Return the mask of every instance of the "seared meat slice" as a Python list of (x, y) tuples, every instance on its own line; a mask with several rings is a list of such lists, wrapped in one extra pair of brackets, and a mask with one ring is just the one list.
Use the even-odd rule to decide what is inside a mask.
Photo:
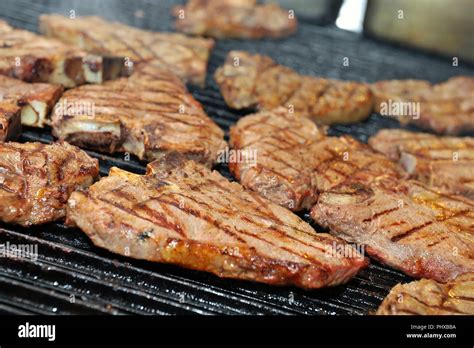
[(400, 122), (415, 124), (423, 128), (432, 130), (437, 133), (444, 134), (458, 134), (464, 132), (474, 131), (474, 78), (461, 76), (450, 79), (443, 83), (432, 85), (426, 81), (410, 80), (400, 80), (382, 81), (372, 84), (372, 90), (375, 96), (375, 110), (378, 112), (384, 111), (382, 107), (386, 108), (385, 113), (391, 114), (393, 110), (386, 105), (393, 102), (402, 103), (419, 103), (419, 115), (414, 114), (396, 115)]
[(474, 272), (460, 276), (446, 284), (441, 284), (432, 280), (423, 279), (406, 284), (399, 284), (395, 286), (381, 304), (377, 312), (378, 315), (474, 315)]
[(279, 106), (285, 106), (291, 112), (310, 119), (318, 124), (348, 123), (357, 122), (367, 118), (372, 109), (373, 99), (369, 87), (361, 83), (325, 79), (309, 76), (300, 75), (290, 68), (279, 65), (267, 56), (254, 55), (241, 51), (230, 51), (223, 67), (218, 68), (215, 74), (215, 79), (228, 106), (235, 109), (249, 108), (256, 108), (260, 110), (270, 110)]
[(9, 223), (13, 223), (27, 226), (44, 223), (56, 220), (65, 216), (67, 199), (73, 190), (90, 185), (99, 173), (98, 161), (89, 157), (86, 153), (76, 147), (63, 142), (47, 145), (39, 143), (28, 143), (22, 144), (9, 142), (0, 144), (0, 220)]
[(311, 212), (312, 218), (320, 225), (330, 228), (331, 233), (344, 239), (365, 246), (365, 251), (371, 256), (414, 277), (430, 278), (443, 283), (454, 279), (462, 274), (474, 271), (474, 202), (459, 196), (444, 194), (429, 188), (420, 182), (396, 180), (391, 179), (374, 182), (369, 185), (358, 182), (347, 182), (320, 195), (317, 203)]
[(190, 38), (184, 35), (175, 33), (164, 33), (150, 32), (114, 22), (109, 22), (99, 17), (80, 17), (72, 19), (58, 15), (41, 15), (40, 20), (40, 29), (42, 33), (96, 54), (115, 55), (125, 57), (135, 62), (146, 61), (156, 66), (169, 69), (187, 82), (203, 86), (205, 81), (208, 60), (214, 44), (214, 40), (199, 38)]
[(178, 6), (173, 9), (173, 15), (177, 18), (175, 24), (177, 30), (187, 34), (213, 37), (218, 38), (242, 38), (257, 39), (265, 37), (271, 37), (275, 38), (287, 36), (295, 32), (297, 27), (297, 22), (294, 14), (273, 3), (271, 4), (257, 5), (256, 0), (189, 0), (185, 6)]
[[(74, 192), (68, 202), (67, 222), (75, 224), (89, 236), (94, 244), (119, 254), (145, 260), (175, 264), (185, 267), (210, 272), (222, 277), (250, 280), (277, 285), (294, 285), (309, 289), (335, 285), (346, 282), (367, 264), (367, 260), (354, 249), (340, 240), (324, 233), (317, 233), (297, 216), (251, 192), (245, 191), (239, 184), (230, 182), (218, 173), (192, 161), (183, 161), (172, 157), (149, 164), (147, 175), (137, 175), (113, 167), (108, 175), (86, 190)], [(343, 249), (351, 255), (340, 253)]]
[(186, 157), (210, 166), (217, 158), (218, 152), (226, 147), (223, 131), (207, 116), (202, 107), (187, 91), (180, 79), (167, 70), (146, 65), (136, 67), (134, 74), (130, 77), (107, 82), (102, 85), (88, 85), (67, 91), (58, 102), (53, 113), (53, 134), (78, 146), (92, 148), (107, 152), (126, 152), (137, 155), (140, 159), (155, 160), (167, 153), (174, 152), (183, 153)]
[(266, 111), (241, 118), (231, 130), (230, 135), (231, 146), (239, 152), (239, 161), (229, 164), (230, 170), (243, 186), (255, 191), (274, 202), (294, 211), (311, 208), (316, 201), (319, 193), (327, 191), (351, 178), (367, 183), (386, 177), (400, 177), (404, 175), (403, 170), (397, 165), (384, 156), (373, 151), (367, 146), (349, 137), (325, 137), (325, 131), (308, 120), (291, 114), (284, 107), (271, 111)]
[(44, 37), (28, 31), (11, 28), (7, 23), (0, 21), (0, 74), (20, 79), (29, 82), (47, 82), (61, 84), (67, 87), (72, 87), (86, 83), (101, 83), (106, 80), (115, 78), (128, 73), (128, 69), (124, 65), (124, 59), (117, 57), (105, 57), (89, 54), (77, 48), (64, 44), (57, 40)]
[(26, 83), (16, 79), (3, 76), (0, 76), (0, 100), (4, 100), (21, 107), (21, 123), (28, 126), (41, 127), (41, 128), (50, 123), (49, 114), (50, 110), (59, 98), (63, 91), (63, 87), (60, 85), (41, 83)]
[(474, 138), (468, 137), (444, 137), (423, 133), (415, 133), (403, 130), (388, 129), (382, 130), (370, 139), (369, 143), (374, 149), (383, 153), (395, 161), (399, 161), (407, 172), (415, 178), (439, 189), (466, 196), (474, 200)]
[(0, 101), (0, 143), (9, 140), (13, 140), (18, 137), (21, 131), (21, 109), (16, 105), (9, 102)]

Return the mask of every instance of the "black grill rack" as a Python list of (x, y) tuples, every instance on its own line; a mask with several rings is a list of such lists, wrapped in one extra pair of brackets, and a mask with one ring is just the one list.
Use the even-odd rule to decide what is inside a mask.
[[(314, 291), (307, 291), (286, 287), (273, 287), (250, 282), (220, 279), (210, 274), (188, 270), (173, 266), (129, 259), (95, 247), (80, 230), (66, 227), (59, 222), (28, 229), (0, 223), (0, 243), (38, 245), (38, 259), (0, 258), (0, 313), (33, 314), (248, 314), (352, 314), (359, 315), (373, 312), (394, 284), (412, 280), (399, 272), (374, 262), (346, 285)], [(226, 132), (244, 114), (227, 108), (212, 77), (216, 68), (223, 63), (228, 50), (237, 49), (266, 54), (302, 73), (349, 80), (368, 81), (397, 78), (418, 78), (438, 82), (455, 75), (473, 75), (474, 69), (461, 63), (455, 68), (449, 59), (444, 59), (374, 41), (330, 26), (321, 27), (301, 22), (297, 35), (287, 39), (254, 41), (224, 40), (218, 42), (210, 60), (206, 89), (191, 88), (192, 93), (204, 106), (207, 112)], [(0, 17), (15, 26), (36, 32), (38, 15), (53, 12), (69, 15), (73, 9), (75, 15), (97, 15), (147, 29), (159, 31), (172, 31), (172, 22), (169, 12), (175, 1), (127, 0), (75, 1), (45, 0), (41, 2), (30, 0), (2, 0), (0, 4)], [(352, 125), (331, 127), (330, 133), (334, 135), (349, 134), (364, 142), (379, 129), (401, 127), (395, 120), (373, 114), (367, 121)], [(133, 158), (127, 162), (121, 154), (111, 156), (88, 151), (91, 155), (100, 159), (102, 175), (107, 175), (109, 168), (114, 165), (136, 173), (144, 173), (145, 163)], [(53, 140), (49, 130), (26, 129), (20, 141), (38, 141), (48, 143)], [(216, 168), (227, 177), (232, 180), (226, 165)], [(349, 66), (342, 65), (345, 57), (349, 58)], [(301, 214), (302, 218), (309, 222), (308, 214)]]

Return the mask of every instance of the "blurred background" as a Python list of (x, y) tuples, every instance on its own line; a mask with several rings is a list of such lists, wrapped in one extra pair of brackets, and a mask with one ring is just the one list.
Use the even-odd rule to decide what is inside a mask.
[[(300, 21), (320, 26), (335, 26), (342, 29), (362, 34), (368, 37), (449, 57), (458, 57), (469, 63), (474, 64), (474, 0), (260, 0), (260, 2), (277, 2), (284, 7), (295, 11)], [(173, 25), (169, 10), (173, 5), (186, 2), (182, 0), (63, 0), (1, 0), (0, 5), (0, 16), (12, 20), (12, 24), (32, 30), (36, 30), (37, 14), (45, 12), (54, 12), (68, 14), (72, 10), (79, 15), (94, 14), (144, 28), (156, 30), (173, 30)]]

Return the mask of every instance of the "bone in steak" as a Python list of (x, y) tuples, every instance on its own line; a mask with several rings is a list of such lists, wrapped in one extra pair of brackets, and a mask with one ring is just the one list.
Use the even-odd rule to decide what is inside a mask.
[[(240, 153), (239, 160), (229, 164), (230, 170), (243, 186), (253, 190), (274, 202), (294, 211), (311, 208), (315, 203), (320, 192), (325, 192), (351, 178), (355, 178), (363, 182), (369, 183), (385, 177), (400, 177), (405, 174), (400, 167), (381, 154), (376, 153), (367, 146), (347, 136), (339, 137), (326, 137), (324, 128), (319, 127), (308, 120), (289, 113), (284, 107), (270, 111), (265, 111), (241, 118), (230, 131), (230, 141), (232, 148)], [(249, 160), (249, 156), (256, 154), (257, 161)]]
[(189, 0), (185, 6), (178, 6), (173, 9), (173, 14), (176, 18), (175, 25), (177, 30), (187, 34), (213, 37), (218, 38), (244, 38), (257, 39), (265, 37), (271, 37), (275, 38), (287, 36), (295, 32), (297, 27), (297, 21), (293, 13), (283, 9), (275, 3), (269, 4), (258, 5), (255, 0)]
[[(412, 80), (396, 80), (382, 81), (372, 84), (371, 88), (375, 97), (375, 110), (389, 115), (394, 114), (402, 124), (414, 124), (441, 134), (457, 134), (465, 132), (474, 131), (474, 78), (461, 76), (450, 79), (443, 83), (432, 85), (428, 81)], [(409, 110), (410, 103), (419, 103), (420, 111), (419, 116)], [(394, 110), (387, 105), (398, 105)]]
[(260, 110), (270, 110), (279, 106), (286, 106), (289, 111), (321, 124), (344, 123), (358, 122), (368, 117), (372, 109), (373, 103), (372, 93), (367, 85), (360, 83), (326, 79), (300, 75), (290, 68), (278, 64), (269, 57), (241, 51), (230, 51), (224, 65), (216, 70), (215, 79), (228, 106), (235, 109), (250, 108), (256, 108)]
[(383, 153), (395, 161), (399, 161), (407, 172), (415, 178), (440, 189), (474, 199), (474, 137), (459, 137), (439, 136), (423, 133), (415, 133), (403, 130), (387, 129), (379, 131), (376, 135), (369, 139), (369, 144), (376, 150)]
[(461, 276), (445, 284), (441, 284), (432, 280), (423, 279), (406, 284), (399, 284), (395, 286), (384, 300), (378, 309), (377, 314), (380, 315), (474, 315), (474, 273), (470, 273)]
[(211, 39), (192, 38), (176, 33), (162, 33), (146, 31), (115, 22), (109, 22), (99, 17), (78, 17), (74, 19), (58, 15), (41, 15), (40, 20), (40, 31), (45, 34), (81, 48), (89, 52), (99, 54), (124, 56), (135, 62), (146, 61), (150, 64), (170, 70), (188, 82), (198, 85), (204, 86), (208, 60), (215, 41)]
[[(316, 233), (309, 225), (287, 210), (243, 189), (239, 184), (230, 182), (218, 173), (193, 161), (184, 161), (172, 155), (162, 161), (149, 164), (147, 174), (143, 176), (112, 168), (109, 175), (87, 189), (73, 193), (68, 202), (67, 222), (75, 224), (89, 236), (95, 245), (125, 256), (152, 261), (176, 264), (185, 267), (210, 272), (222, 277), (250, 280), (277, 285), (294, 285), (309, 289), (345, 283), (367, 264), (367, 260), (348, 244), (325, 233)], [(351, 253), (350, 257), (341, 250)]]
[(28, 126), (43, 127), (50, 124), (49, 112), (59, 98), (63, 91), (63, 87), (60, 85), (41, 83), (25, 83), (20, 80), (4, 76), (0, 76), (0, 100), (4, 100), (21, 107), (21, 123)]
[[(217, 158), (218, 152), (226, 147), (223, 131), (207, 116), (202, 107), (187, 91), (182, 81), (168, 70), (147, 65), (137, 66), (131, 77), (109, 81), (101, 85), (87, 85), (66, 91), (55, 107), (53, 113), (53, 134), (78, 146), (97, 149), (106, 152), (126, 152), (137, 155), (140, 159), (154, 160), (170, 152), (178, 152), (189, 158), (210, 166)], [(80, 109), (87, 104), (91, 107)]]
[(23, 144), (10, 142), (0, 144), (0, 220), (9, 223), (13, 223), (27, 226), (44, 223), (56, 220), (65, 216), (67, 199), (73, 190), (90, 185), (99, 174), (98, 161), (89, 157), (85, 152), (75, 147), (63, 142), (47, 145), (39, 143), (27, 143)]
[(388, 179), (367, 185), (359, 182), (348, 182), (321, 194), (311, 213), (312, 218), (319, 224), (330, 229), (332, 234), (340, 237), (350, 242), (354, 242), (365, 246), (365, 251), (371, 256), (414, 277), (430, 278), (443, 283), (454, 279), (462, 274), (474, 271), (474, 201), (458, 196), (443, 194), (416, 181), (407, 181)]
[(21, 133), (21, 108), (13, 103), (6, 101), (0, 101), (0, 143), (2, 142), (16, 139)]
[(67, 45), (57, 40), (44, 37), (31, 32), (12, 28), (6, 22), (0, 21), (0, 74), (20, 79), (29, 82), (47, 82), (61, 84), (67, 87), (72, 87), (86, 83), (101, 83), (106, 80), (115, 78), (129, 72), (124, 65), (124, 59), (117, 57), (105, 57), (89, 54), (75, 47)]

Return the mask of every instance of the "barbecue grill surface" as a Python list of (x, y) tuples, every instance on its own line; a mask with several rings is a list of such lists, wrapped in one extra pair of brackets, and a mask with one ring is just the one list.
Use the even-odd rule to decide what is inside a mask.
[[(0, 258), (0, 313), (37, 314), (227, 314), (368, 314), (375, 310), (392, 287), (399, 282), (406, 282), (412, 279), (374, 261), (347, 285), (315, 291), (308, 291), (284, 287), (274, 287), (248, 282), (220, 279), (207, 273), (188, 270), (173, 266), (129, 259), (95, 247), (80, 230), (66, 227), (60, 222), (27, 229), (0, 223), (0, 244), (38, 244), (38, 260), (6, 258)], [(229, 127), (248, 112), (236, 112), (227, 108), (212, 77), (216, 68), (222, 64), (228, 51), (235, 49), (270, 55), (280, 63), (291, 67), (304, 74), (368, 82), (384, 79), (418, 78), (438, 82), (455, 75), (473, 75), (474, 69), (465, 66), (453, 67), (451, 61), (384, 44), (332, 27), (321, 27), (300, 22), (298, 34), (287, 39), (254, 41), (226, 40), (218, 41), (210, 61), (206, 89), (190, 88), (194, 95), (204, 106), (208, 114), (228, 133)], [(74, 9), (76, 15), (98, 15), (146, 29), (161, 31), (173, 31), (172, 20), (168, 12), (175, 2), (169, 0), (156, 2), (149, 0), (51, 1), (3, 0), (0, 4), (0, 17), (16, 27), (37, 31), (38, 14), (54, 12), (69, 16)], [(381, 128), (401, 127), (395, 120), (373, 114), (366, 122), (351, 125), (330, 127), (330, 135), (349, 134), (364, 142)], [(91, 155), (101, 160), (101, 175), (106, 175), (112, 165), (137, 173), (144, 173), (146, 164), (133, 158), (126, 162), (123, 155), (110, 156), (88, 151)], [(20, 141), (53, 142), (50, 130), (26, 129)], [(216, 168), (227, 177), (232, 179), (225, 164)], [(349, 66), (342, 65), (345, 57), (349, 57)], [(308, 214), (300, 214), (308, 222)]]

